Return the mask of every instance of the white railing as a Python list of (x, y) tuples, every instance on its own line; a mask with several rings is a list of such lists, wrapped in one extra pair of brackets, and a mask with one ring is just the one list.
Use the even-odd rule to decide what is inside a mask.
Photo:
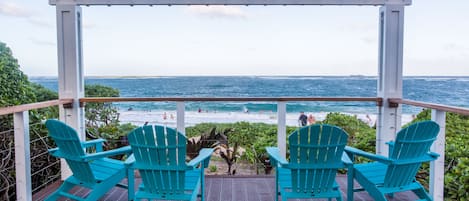
[(16, 190), (17, 200), (32, 200), (31, 187), (31, 169), (30, 158), (29, 121), (29, 113), (30, 112), (26, 111), (14, 113), (14, 120), (15, 154), (16, 182)]
[(431, 114), (432, 120), (438, 123), (440, 127), (440, 131), (438, 135), (436, 140), (431, 148), (432, 151), (441, 155), (434, 161), (430, 162), (430, 181), (429, 186), (431, 195), (433, 196), (435, 200), (444, 200), (444, 189), (445, 157), (445, 141), (446, 119), (446, 112), (441, 110), (437, 110), (433, 109)]
[(52, 101), (48, 101), (37, 103), (8, 107), (4, 108), (0, 108), (0, 115), (4, 115), (13, 114), (14, 135), (15, 159), (16, 192), (17, 200), (32, 200), (31, 181), (31, 172), (30, 139), (30, 131), (29, 114), (29, 110), (38, 109), (53, 106), (59, 105), (70, 104), (73, 100), (54, 100)]

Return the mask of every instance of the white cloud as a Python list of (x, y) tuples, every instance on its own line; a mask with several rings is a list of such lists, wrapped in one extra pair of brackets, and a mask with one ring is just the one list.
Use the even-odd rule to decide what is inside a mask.
[(51, 28), (53, 27), (53, 24), (50, 22), (44, 19), (35, 17), (29, 17), (28, 20), (28, 22), (34, 25), (42, 27)]
[(376, 25), (371, 23), (367, 21), (360, 24), (348, 24), (342, 25), (340, 26), (340, 30), (350, 32), (357, 32), (361, 33), (366, 32), (373, 32), (377, 30), (377, 26)]
[(84, 21), (82, 24), (83, 28), (88, 29), (93, 29), (97, 27), (97, 26), (96, 24), (92, 22)]
[(17, 4), (10, 2), (0, 2), (0, 14), (3, 15), (17, 17), (27, 18), (31, 17), (32, 13), (29, 10), (24, 8)]
[(465, 44), (451, 43), (453, 42), (449, 43), (443, 45), (443, 49), (447, 51), (460, 52), (468, 52), (469, 50), (469, 48), (465, 46), (463, 45)]
[(234, 6), (190, 6), (188, 9), (189, 12), (200, 16), (212, 18), (230, 18), (234, 19), (245, 18), (247, 17), (247, 15), (240, 7)]
[(30, 9), (28, 9), (25, 5), (21, 5), (16, 3), (10, 2), (0, 2), (0, 15), (4, 15), (6, 16), (20, 18), (25, 20), (31, 24), (41, 27), (49, 28), (53, 27), (53, 23), (46, 19), (39, 17), (38, 12), (34, 10)]
[(35, 44), (42, 46), (54, 46), (55, 48), (56, 44), (57, 43), (49, 41), (41, 39), (39, 39), (31, 37), (31, 38), (28, 39)]
[(365, 36), (360, 38), (361, 40), (362, 41), (367, 44), (377, 44), (377, 39), (378, 38), (369, 36)]

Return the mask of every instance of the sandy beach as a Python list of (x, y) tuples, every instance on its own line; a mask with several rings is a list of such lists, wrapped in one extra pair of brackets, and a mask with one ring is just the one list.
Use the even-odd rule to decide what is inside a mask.
[[(186, 127), (193, 126), (202, 123), (231, 123), (244, 121), (247, 122), (258, 123), (277, 124), (277, 112), (250, 112), (246, 113), (242, 112), (211, 112), (203, 111), (199, 113), (198, 111), (185, 111), (185, 123)], [(136, 111), (138, 110), (128, 111), (121, 110), (119, 118), (122, 123), (131, 123), (138, 126), (147, 123), (165, 125), (172, 127), (176, 127), (176, 111)], [(366, 114), (353, 114), (345, 113), (349, 115), (356, 115), (358, 118), (372, 126), (376, 121), (376, 114), (367, 114), (370, 118), (368, 119)], [(289, 126), (297, 126), (299, 125), (298, 121), (299, 113), (287, 113), (286, 118), (286, 124)], [(324, 120), (328, 113), (324, 112), (317, 113), (305, 112), (306, 115), (312, 114), (318, 122), (319, 121)], [(402, 126), (412, 120), (412, 114), (402, 114)]]

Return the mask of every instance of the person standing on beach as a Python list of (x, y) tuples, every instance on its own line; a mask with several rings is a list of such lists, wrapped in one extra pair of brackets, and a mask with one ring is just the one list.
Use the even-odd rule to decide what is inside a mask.
[(315, 124), (316, 121), (314, 116), (311, 114), (308, 116), (307, 122), (308, 120), (308, 125), (312, 125)]
[(298, 120), (301, 126), (305, 126), (307, 125), (307, 121), (308, 117), (303, 113), (305, 112), (300, 112), (300, 115)]
[(373, 121), (369, 115), (367, 113), (366, 115), (366, 123), (371, 127), (373, 127), (374, 122)]

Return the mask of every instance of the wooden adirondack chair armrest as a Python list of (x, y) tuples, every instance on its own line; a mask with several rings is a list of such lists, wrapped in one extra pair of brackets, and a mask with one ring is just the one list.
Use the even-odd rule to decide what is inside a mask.
[(348, 157), (347, 153), (344, 152), (341, 159), (343, 164), (347, 166), (353, 165), (353, 163), (349, 156)]
[[(354, 156), (355, 155), (367, 158), (371, 160), (377, 161), (386, 164), (392, 164), (393, 162), (392, 160), (382, 156), (374, 154), (369, 153), (353, 147), (346, 146), (345, 148), (345, 152), (350, 155)], [(352, 158), (354, 158), (353, 156)]]
[(283, 157), (281, 156), (278, 148), (276, 147), (267, 147), (266, 150), (267, 154), (269, 155), (272, 166), (276, 167), (278, 163), (280, 166), (284, 166), (288, 165), (288, 161)]
[(392, 163), (398, 165), (412, 164), (417, 163), (421, 163), (433, 161), (437, 159), (440, 155), (434, 152), (430, 152), (421, 157), (412, 159), (402, 160), (396, 160)]
[(78, 162), (84, 161), (84, 159), (80, 157), (76, 156), (64, 155), (58, 147), (50, 149), (47, 151), (53, 156), (59, 158), (61, 158), (74, 161), (80, 161)]
[(126, 146), (121, 148), (105, 151), (96, 153), (88, 154), (82, 157), (84, 160), (89, 161), (90, 161), (106, 157), (125, 154), (130, 154), (132, 151), (130, 146)]
[(435, 158), (435, 159), (439, 157), (441, 155), (439, 154), (434, 152), (430, 152), (427, 154), (431, 157)]
[(135, 163), (135, 158), (134, 154), (132, 154), (125, 160), (124, 164), (126, 167), (130, 167), (134, 165), (133, 164)]
[(85, 148), (95, 147), (97, 153), (98, 152), (102, 152), (103, 150), (103, 143), (107, 141), (106, 140), (99, 138), (101, 139), (98, 139), (82, 142), (82, 146)]
[(203, 148), (199, 153), (199, 155), (195, 158), (190, 161), (187, 165), (188, 166), (195, 168), (196, 168), (199, 163), (203, 162), (203, 168), (209, 167), (208, 166), (208, 164), (211, 156), (214, 150), (215, 149), (209, 148)]

